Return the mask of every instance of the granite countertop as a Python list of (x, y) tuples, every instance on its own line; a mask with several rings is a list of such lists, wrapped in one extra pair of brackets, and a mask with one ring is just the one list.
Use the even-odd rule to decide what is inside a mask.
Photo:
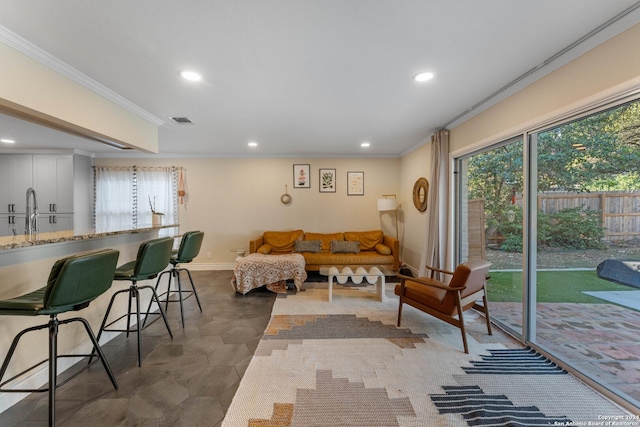
[(131, 229), (93, 230), (70, 230), (54, 232), (27, 234), (20, 234), (13, 236), (0, 236), (0, 251), (42, 245), (65, 242), (103, 237), (125, 234), (141, 233), (156, 230), (170, 228), (177, 228), (179, 224), (172, 225), (150, 226)]

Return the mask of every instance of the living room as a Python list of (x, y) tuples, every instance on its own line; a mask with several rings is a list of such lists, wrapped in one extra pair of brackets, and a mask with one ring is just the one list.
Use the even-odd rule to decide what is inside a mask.
[[(106, 107), (103, 100), (63, 78), (55, 77), (59, 97), (45, 105), (37, 94), (51, 90), (51, 79), (32, 80), (33, 64), (3, 43), (0, 54), (6, 64), (21, 66), (6, 69), (7, 77), (0, 82), (0, 96), (3, 108), (22, 114), (37, 112), (35, 120), (55, 118), (60, 123), (72, 123), (96, 136), (108, 136), (117, 141), (125, 141), (153, 155), (123, 152), (113, 156), (101, 155), (95, 158), (95, 166), (174, 166), (183, 168), (185, 179), (184, 204), (178, 204), (180, 231), (202, 229), (206, 237), (199, 255), (189, 267), (194, 270), (229, 270), (234, 267), (237, 248), (248, 248), (248, 241), (266, 230), (300, 229), (316, 232), (381, 229), (387, 234), (400, 236), (402, 262), (415, 273), (420, 269), (425, 241), (432, 232), (427, 224), (431, 211), (419, 212), (412, 203), (414, 182), (423, 177), (432, 182), (433, 160), (431, 132), (425, 132), (414, 145), (392, 156), (370, 156), (364, 147), (361, 152), (342, 156), (321, 154), (269, 156), (249, 149), (236, 156), (176, 155), (157, 151), (157, 128), (119, 108)], [(634, 24), (604, 41), (577, 47), (555, 67), (529, 81), (525, 77), (470, 116), (464, 116), (450, 123), (450, 147), (443, 157), (449, 160), (584, 111), (614, 99), (636, 96), (640, 85), (640, 62), (637, 56), (628, 53), (640, 51), (640, 24)], [(445, 263), (450, 265), (454, 263), (456, 218), (450, 208), (441, 226), (440, 252)], [(455, 175), (451, 172), (439, 187), (431, 186), (445, 207), (454, 207)], [(319, 169), (336, 169), (336, 192), (320, 192)], [(375, 200), (386, 194), (396, 194), (398, 202), (397, 221), (394, 213), (378, 212)], [(363, 194), (347, 194), (347, 176), (348, 172), (362, 172), (364, 179)], [(295, 188), (293, 167), (300, 164), (309, 165), (309, 188)], [(291, 196), (291, 203), (283, 204), (280, 197), (285, 193)], [(30, 86), (30, 95), (14, 88)], [(74, 107), (79, 99), (85, 108), (83, 112)], [(65, 113), (57, 117), (52, 111)]]

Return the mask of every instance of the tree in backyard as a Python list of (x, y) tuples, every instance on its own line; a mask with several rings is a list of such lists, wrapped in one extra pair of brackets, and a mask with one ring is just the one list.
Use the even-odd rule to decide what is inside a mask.
[(493, 232), (504, 219), (508, 217), (509, 211), (514, 203), (515, 194), (521, 194), (523, 182), (523, 148), (522, 139), (484, 153), (479, 154), (469, 159), (468, 166), (468, 193), (469, 199), (484, 198), (486, 226)]
[(640, 159), (640, 149), (632, 141), (638, 137), (637, 131), (640, 124), (640, 109), (638, 104), (634, 103), (581, 119), (537, 134), (538, 172), (538, 191), (573, 191), (577, 192), (606, 190), (611, 191), (636, 189), (640, 188), (640, 178), (638, 174), (638, 166)]
[[(537, 185), (540, 192), (560, 191), (571, 192), (639, 190), (640, 184), (640, 102), (633, 102), (541, 132), (534, 134), (537, 152)], [(517, 217), (516, 221), (521, 219), (521, 211), (514, 204), (514, 195), (523, 193), (523, 144), (520, 140), (471, 157), (468, 162), (468, 184), (469, 198), (483, 198), (485, 202), (485, 214), (488, 231), (496, 230), (508, 236), (519, 234), (511, 246), (517, 249), (521, 236), (521, 226), (513, 227), (514, 212)], [(564, 215), (582, 215), (584, 220), (585, 212), (572, 211)], [(539, 232), (545, 228), (539, 223)], [(558, 223), (557, 217), (553, 222)]]

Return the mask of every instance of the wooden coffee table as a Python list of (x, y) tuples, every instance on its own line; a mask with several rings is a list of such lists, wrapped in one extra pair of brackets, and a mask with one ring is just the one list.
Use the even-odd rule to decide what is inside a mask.
[(328, 277), (329, 289), (328, 299), (331, 303), (333, 292), (333, 284), (334, 278), (338, 283), (343, 284), (350, 280), (355, 284), (359, 284), (365, 281), (370, 284), (376, 284), (376, 292), (378, 299), (382, 302), (386, 300), (385, 289), (385, 276), (394, 276), (393, 272), (387, 268), (382, 266), (338, 266), (322, 265), (319, 269), (320, 274)]

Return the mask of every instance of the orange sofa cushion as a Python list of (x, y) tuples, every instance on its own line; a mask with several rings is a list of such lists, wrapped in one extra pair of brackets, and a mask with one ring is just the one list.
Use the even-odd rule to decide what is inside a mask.
[(293, 252), (296, 240), (302, 239), (304, 234), (303, 230), (294, 230), (292, 231), (267, 231), (263, 233), (264, 244), (270, 245), (272, 249), (271, 253), (288, 252)]
[(383, 243), (383, 234), (382, 230), (376, 230), (372, 231), (352, 232), (344, 232), (344, 239), (348, 241), (356, 241), (360, 243), (360, 251), (366, 251), (375, 250), (375, 245)]

